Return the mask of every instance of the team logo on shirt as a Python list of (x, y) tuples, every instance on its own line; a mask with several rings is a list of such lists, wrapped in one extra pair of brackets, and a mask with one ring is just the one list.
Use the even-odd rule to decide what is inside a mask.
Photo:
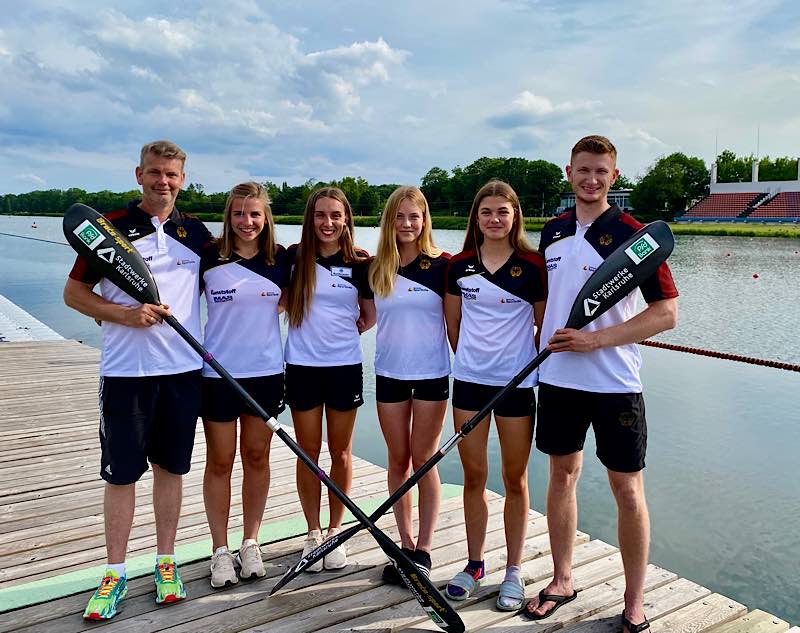
[(608, 234), (603, 234), (599, 239), (599, 244), (602, 246), (607, 246), (611, 244), (613, 240), (613, 239), (612, 235)]
[(187, 232), (185, 228), (181, 226), (177, 228), (177, 234), (179, 238), (184, 238), (187, 236)]
[(420, 263), (419, 264), (420, 269), (425, 270), (429, 269), (431, 266), (431, 262), (430, 260), (425, 258), (426, 259), (421, 259)]
[(510, 269), (510, 273), (512, 277), (520, 277), (522, 274), (522, 268), (519, 266), (514, 266)]

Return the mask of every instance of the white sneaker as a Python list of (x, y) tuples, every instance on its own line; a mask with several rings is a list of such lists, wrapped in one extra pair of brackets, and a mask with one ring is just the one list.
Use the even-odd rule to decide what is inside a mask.
[(211, 587), (218, 588), (238, 583), (239, 579), (236, 573), (234, 558), (225, 546), (217, 548), (211, 559)]
[[(324, 568), (327, 570), (336, 570), (344, 568), (347, 564), (347, 555), (345, 545), (341, 545), (324, 556)], [(326, 540), (341, 532), (341, 528), (331, 528), (328, 532)]]
[[(308, 532), (304, 544), (302, 556), (305, 556), (322, 544), (322, 536), (320, 530), (312, 530)], [(323, 568), (323, 560), (321, 559), (316, 561), (311, 565), (305, 568), (304, 571), (313, 573), (320, 572)]]
[(262, 558), (262, 553), (258, 544), (254, 539), (246, 539), (244, 540), (236, 557), (236, 562), (240, 568), (240, 577), (246, 579), (257, 577), (264, 577), (266, 573)]

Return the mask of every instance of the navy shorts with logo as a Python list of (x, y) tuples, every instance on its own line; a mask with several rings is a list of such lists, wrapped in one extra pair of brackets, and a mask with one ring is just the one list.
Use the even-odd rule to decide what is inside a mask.
[[(223, 378), (203, 377), (202, 382), (202, 403), (201, 414), (204, 420), (220, 422), (226, 422), (235, 420), (244, 414), (254, 416), (259, 415), (252, 410), (231, 386)], [(269, 414), (275, 418), (285, 409), (284, 400), (284, 374), (280, 373), (275, 375), (241, 378), (236, 380), (258, 404)]]
[(201, 397), (200, 388), (201, 379), (200, 370), (171, 375), (134, 377), (101, 377), (99, 387), (100, 413), (101, 477), (109, 483), (122, 485), (134, 483), (148, 470), (148, 462), (160, 466), (172, 474), (185, 475), (190, 469), (197, 420), (200, 410)]
[[(453, 385), (453, 407), (467, 411), (478, 411), (490, 401), (503, 387), (472, 383), (455, 379)], [(535, 411), (535, 395), (532, 387), (516, 387), (493, 409), (495, 415), (505, 417), (522, 417), (529, 416), (534, 417)]]
[(536, 445), (539, 450), (549, 455), (566, 455), (582, 450), (589, 425), (593, 427), (597, 446), (596, 453), (601, 462), (610, 470), (620, 472), (638, 472), (645, 467), (647, 436), (644, 399), (641, 393), (595, 393), (539, 383), (538, 422), (536, 432)]
[(310, 410), (323, 404), (334, 410), (347, 411), (360, 407), (363, 403), (363, 375), (361, 363), (350, 365), (321, 367), (298, 365), (287, 363), (285, 368), (286, 384), (286, 401), (291, 409), (302, 411)]
[(421, 379), (405, 380), (376, 375), (376, 401), (386, 403), (406, 402), (411, 399), (426, 401), (443, 401), (448, 400), (450, 391), (448, 376), (430, 379)]

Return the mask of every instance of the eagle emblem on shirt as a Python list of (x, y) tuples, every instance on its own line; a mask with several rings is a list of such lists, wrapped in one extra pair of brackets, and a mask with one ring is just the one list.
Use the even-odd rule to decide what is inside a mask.
[(599, 240), (599, 244), (602, 246), (607, 246), (611, 244), (613, 240), (612, 236), (609, 234), (604, 234), (600, 236)]
[(431, 262), (429, 259), (425, 258), (421, 259), (419, 265), (420, 269), (425, 270), (429, 269), (431, 266)]
[(510, 273), (512, 277), (518, 277), (522, 275), (522, 270), (520, 266), (514, 266), (510, 269)]
[(183, 227), (178, 227), (177, 230), (177, 234), (179, 238), (184, 238), (187, 236), (187, 232), (185, 228)]

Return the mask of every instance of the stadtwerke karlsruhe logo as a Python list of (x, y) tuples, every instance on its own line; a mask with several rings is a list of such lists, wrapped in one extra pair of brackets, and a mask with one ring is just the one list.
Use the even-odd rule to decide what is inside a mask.
[(73, 230), (73, 232), (81, 241), (85, 243), (90, 250), (94, 250), (97, 246), (105, 240), (105, 235), (95, 226), (88, 220), (84, 220), (80, 225)]
[(645, 234), (628, 247), (625, 252), (634, 263), (638, 265), (639, 264), (657, 249), (659, 248), (659, 244), (649, 234)]

